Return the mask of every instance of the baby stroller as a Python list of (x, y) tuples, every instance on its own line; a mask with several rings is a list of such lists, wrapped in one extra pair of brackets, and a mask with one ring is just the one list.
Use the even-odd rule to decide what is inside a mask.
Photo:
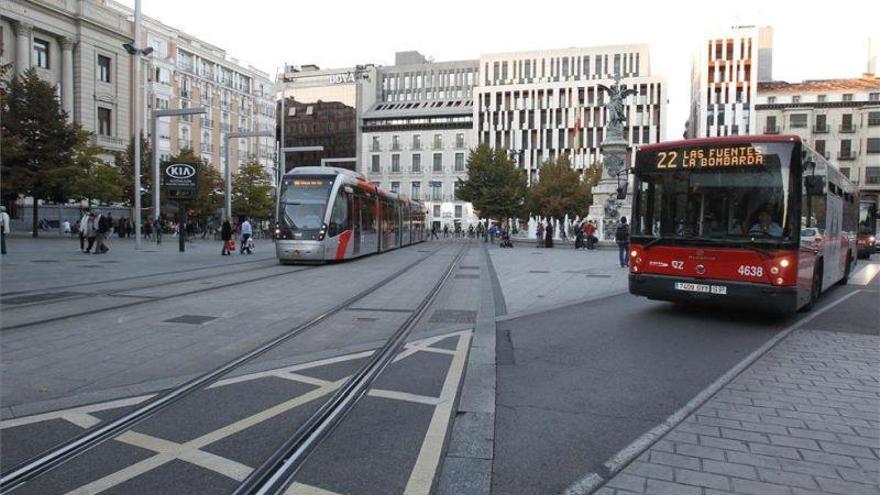
[(511, 240), (509, 231), (504, 230), (501, 234), (501, 240), (499, 246), (502, 248), (513, 248), (514, 246)]

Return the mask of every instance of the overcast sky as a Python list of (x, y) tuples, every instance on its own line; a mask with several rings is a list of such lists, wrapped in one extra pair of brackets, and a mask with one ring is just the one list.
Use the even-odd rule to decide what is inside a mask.
[[(713, 29), (746, 24), (769, 25), (774, 28), (773, 77), (789, 81), (842, 77), (857, 77), (866, 70), (869, 35), (880, 39), (880, 1), (838, 0), (817, 5), (802, 1), (742, 0), (735, 2), (674, 2), (651, 0), (606, 1), (523, 1), (435, 0), (431, 1), (265, 0), (142, 0), (143, 13), (224, 49), (231, 55), (273, 75), (285, 62), (295, 64), (315, 63), (323, 68), (343, 67), (361, 63), (393, 64), (395, 51), (416, 50), (438, 61), (478, 58), (483, 53), (634, 43), (649, 43), (652, 74), (666, 77), (668, 92), (667, 138), (679, 137), (687, 117), (692, 53)], [(131, 7), (135, 0), (120, 0)]]

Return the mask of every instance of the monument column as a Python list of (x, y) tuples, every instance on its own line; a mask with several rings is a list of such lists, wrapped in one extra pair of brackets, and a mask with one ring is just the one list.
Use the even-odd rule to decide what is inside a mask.
[(31, 60), (32, 44), (31, 37), (33, 30), (33, 25), (25, 22), (16, 22), (14, 26), (16, 37), (16, 54), (15, 65), (16, 75), (21, 76), (31, 65)]
[(74, 106), (73, 101), (74, 97), (73, 52), (74, 42), (70, 38), (64, 37), (60, 39), (62, 50), (62, 64), (61, 71), (62, 75), (61, 94), (62, 108), (67, 114), (68, 120), (72, 122), (74, 117)]

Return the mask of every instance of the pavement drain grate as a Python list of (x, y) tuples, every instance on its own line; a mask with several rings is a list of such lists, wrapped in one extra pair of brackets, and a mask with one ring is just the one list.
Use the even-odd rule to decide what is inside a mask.
[(459, 269), (466, 270), (464, 269), (471, 270), (478, 270), (479, 268), (479, 266), (471, 265), (461, 265), (460, 264)]
[(79, 265), (79, 268), (102, 268), (102, 265), (90, 264), (88, 265)]
[(108, 260), (104, 261), (100, 261), (100, 263), (119, 263), (119, 261), (117, 260)]
[(478, 279), (480, 275), (468, 274), (458, 274), (453, 278), (458, 279)]
[(529, 270), (529, 273), (551, 273), (547, 270)]
[(356, 317), (355, 320), (360, 321), (372, 322), (380, 320), (378, 319), (380, 318), (368, 317)]
[(467, 310), (459, 310), (439, 309), (434, 311), (429, 321), (431, 323), (475, 323), (477, 314), (477, 311)]
[(178, 323), (198, 325), (217, 319), (217, 317), (194, 315), (183, 315), (170, 319), (164, 320), (164, 322), (173, 323)]
[(38, 259), (36, 260), (31, 260), (32, 263), (56, 263), (60, 261), (56, 259)]
[(0, 302), (3, 304), (24, 304), (36, 302), (42, 302), (74, 296), (83, 295), (79, 292), (71, 292), (56, 292), (32, 294), (27, 295), (3, 298)]
[(611, 278), (611, 275), (603, 274), (586, 274), (586, 277), (591, 278)]

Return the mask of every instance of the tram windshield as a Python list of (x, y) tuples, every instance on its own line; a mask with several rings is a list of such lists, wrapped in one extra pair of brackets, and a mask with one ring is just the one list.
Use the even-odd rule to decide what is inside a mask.
[(283, 179), (279, 200), (279, 222), (288, 229), (296, 231), (307, 230), (319, 230), (322, 226), (329, 197), (335, 178), (333, 177), (318, 177), (298, 176)]

